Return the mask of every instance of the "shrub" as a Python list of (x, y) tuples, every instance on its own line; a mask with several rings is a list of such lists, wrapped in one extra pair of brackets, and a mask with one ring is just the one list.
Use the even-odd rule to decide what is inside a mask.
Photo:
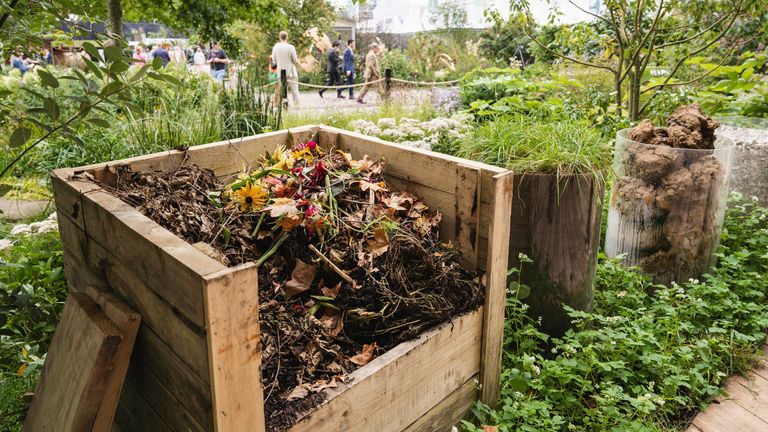
[[(594, 309), (591, 313), (569, 310), (575, 326), (561, 339), (552, 339), (535, 329), (535, 321), (527, 317), (524, 304), (512, 295), (508, 296), (501, 401), (495, 411), (478, 403), (473, 411), (479, 422), (497, 424), (500, 431), (591, 431), (602, 430), (662, 431), (684, 426), (689, 414), (723, 392), (719, 386), (729, 376), (747, 369), (766, 336), (764, 331), (768, 325), (768, 277), (768, 211), (740, 199), (728, 210), (716, 268), (701, 280), (692, 280), (682, 285), (655, 286), (636, 270), (623, 267), (619, 262), (605, 259), (599, 264)], [(464, 422), (465, 430), (480, 431), (474, 425)]]

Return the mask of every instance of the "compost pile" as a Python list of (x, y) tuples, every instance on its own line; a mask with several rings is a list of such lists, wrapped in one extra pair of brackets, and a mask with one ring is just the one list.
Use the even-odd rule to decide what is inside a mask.
[(131, 172), (122, 167), (114, 194), (190, 243), (203, 242), (213, 248), (221, 261), (230, 266), (253, 261), (258, 265), (263, 380), (268, 430), (280, 430), (289, 427), (300, 414), (322, 402), (324, 390), (348, 381), (348, 374), (397, 344), (413, 338), (427, 328), (450, 319), (454, 315), (477, 308), (483, 301), (483, 288), (477, 277), (460, 268), (461, 252), (450, 245), (439, 243), (437, 229), (441, 214), (430, 210), (421, 199), (407, 192), (392, 189), (382, 177), (383, 164), (366, 157), (357, 161), (347, 152), (321, 149), (313, 140), (289, 149), (279, 148), (259, 161), (256, 169), (222, 183), (211, 172), (189, 164), (170, 172)]
[[(718, 211), (725, 185), (725, 169), (712, 152), (715, 147), (715, 130), (720, 124), (702, 113), (698, 103), (678, 109), (667, 118), (667, 128), (654, 127), (646, 119), (626, 135), (629, 140), (620, 169), (622, 176), (618, 178), (611, 199), (611, 208), (620, 215), (620, 235), (633, 244), (618, 250), (638, 250), (638, 255), (631, 261), (653, 276), (658, 283), (680, 282), (700, 275), (707, 270), (719, 236)], [(681, 151), (677, 149), (692, 149), (701, 151)]]

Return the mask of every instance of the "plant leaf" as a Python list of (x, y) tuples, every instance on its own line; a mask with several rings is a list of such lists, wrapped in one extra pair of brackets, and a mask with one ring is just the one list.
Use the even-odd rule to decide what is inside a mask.
[(51, 73), (46, 70), (41, 68), (37, 68), (37, 73), (40, 78), (42, 83), (47, 86), (53, 88), (59, 88), (59, 83), (58, 79), (51, 74)]
[(32, 130), (28, 128), (22, 126), (15, 129), (11, 135), (9, 141), (9, 145), (13, 148), (23, 146), (30, 139), (32, 134)]

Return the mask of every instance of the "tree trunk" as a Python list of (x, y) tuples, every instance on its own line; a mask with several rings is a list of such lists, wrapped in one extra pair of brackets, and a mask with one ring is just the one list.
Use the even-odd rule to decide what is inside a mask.
[(108, 11), (109, 17), (109, 28), (111, 32), (118, 36), (122, 36), (123, 23), (122, 19), (123, 13), (122, 9), (121, 0), (107, 0)]
[(543, 174), (526, 174), (515, 177), (509, 251), (509, 268), (520, 268), (522, 253), (534, 261), (522, 263), (521, 283), (530, 287), (530, 295), (522, 300), (530, 306), (529, 315), (535, 318), (541, 317), (540, 329), (549, 335), (560, 338), (571, 325), (570, 319), (562, 307), (563, 303), (577, 310), (591, 311), (595, 282), (602, 216), (602, 207), (605, 188), (604, 182), (590, 174), (562, 176)]

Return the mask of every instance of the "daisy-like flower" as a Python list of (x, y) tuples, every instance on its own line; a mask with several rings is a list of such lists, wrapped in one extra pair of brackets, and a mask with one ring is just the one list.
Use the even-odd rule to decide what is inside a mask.
[(266, 204), (268, 200), (268, 191), (260, 185), (247, 181), (244, 186), (232, 192), (232, 199), (238, 204), (240, 212), (254, 212), (262, 209)]
[(292, 158), (296, 160), (303, 159), (309, 165), (313, 163), (315, 157), (310, 147), (304, 147), (297, 150), (293, 150), (292, 154)]

